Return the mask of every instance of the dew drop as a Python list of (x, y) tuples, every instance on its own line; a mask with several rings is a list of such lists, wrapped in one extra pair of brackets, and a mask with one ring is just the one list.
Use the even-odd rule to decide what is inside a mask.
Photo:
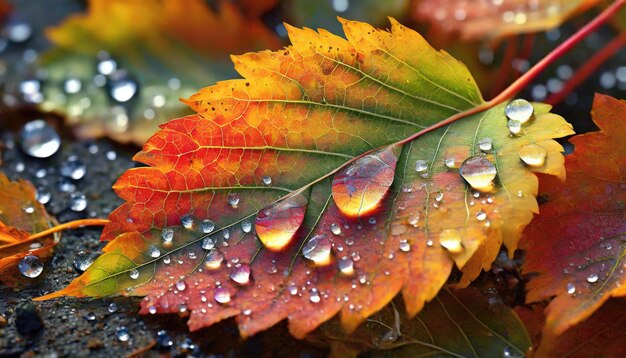
[(192, 230), (194, 228), (195, 224), (195, 218), (191, 215), (184, 215), (181, 219), (181, 224), (184, 228), (188, 230)]
[(158, 258), (161, 254), (160, 250), (155, 246), (153, 245), (151, 245), (148, 250), (149, 254), (152, 258)]
[(172, 241), (174, 237), (174, 230), (171, 228), (164, 228), (162, 231), (161, 236), (165, 244), (170, 244)]
[(598, 275), (594, 273), (587, 276), (586, 280), (590, 283), (594, 283), (598, 281), (599, 277)]
[(152, 305), (148, 307), (148, 312), (151, 314), (156, 314), (157, 312), (157, 308), (153, 305)]
[(463, 162), (460, 168), (460, 174), (468, 183), (473, 189), (484, 191), (492, 190), (493, 184), (493, 180), (495, 179), (497, 172), (495, 166), (489, 160), (482, 156), (472, 156)]
[(439, 241), (441, 246), (448, 250), (450, 253), (457, 254), (462, 252), (463, 248), (461, 240), (461, 237), (459, 233), (456, 229), (448, 229), (442, 231), (439, 236)]
[(268, 186), (272, 184), (272, 179), (271, 177), (266, 175), (262, 177), (262, 181), (264, 185)]
[(338, 263), (338, 267), (340, 271), (343, 275), (349, 276), (354, 274), (354, 265), (353, 261), (349, 258), (348, 257), (344, 257), (340, 259)]
[(534, 111), (533, 106), (527, 101), (523, 99), (515, 99), (507, 104), (505, 108), (505, 113), (507, 117), (511, 120), (515, 120), (520, 122), (520, 124), (526, 122), (531, 119)]
[(79, 272), (84, 272), (90, 267), (94, 260), (92, 256), (86, 252), (84, 251), (79, 251), (74, 257), (72, 261), (73, 265), (74, 268)]
[(332, 223), (330, 226), (330, 231), (335, 235), (340, 235), (342, 232), (340, 225), (339, 225), (336, 223)]
[(214, 300), (219, 303), (224, 304), (230, 302), (231, 298), (230, 292), (225, 288), (221, 287), (217, 287), (214, 292)]
[(118, 306), (113, 302), (108, 305), (107, 310), (109, 313), (113, 313), (117, 311), (118, 310)]
[(70, 208), (71, 210), (76, 212), (80, 212), (85, 210), (87, 206), (87, 201), (86, 197), (83, 193), (79, 192), (75, 192), (70, 195), (69, 205), (70, 203)]
[(417, 160), (415, 166), (415, 171), (419, 173), (424, 172), (428, 170), (428, 162), (424, 160)]
[(77, 78), (73, 77), (70, 77), (65, 80), (63, 84), (63, 88), (65, 93), (70, 94), (75, 94), (81, 91), (82, 85), (81, 81)]
[(165, 264), (169, 264), (171, 263), (171, 259), (169, 255), (165, 256), (163, 258), (163, 263)]
[(25, 124), (20, 133), (20, 144), (23, 151), (30, 156), (38, 158), (48, 158), (57, 152), (61, 144), (61, 139), (57, 132), (43, 120), (34, 120)]
[(214, 248), (216, 242), (214, 238), (212, 237), (206, 237), (205, 239), (204, 237), (202, 244), (202, 248), (206, 250), (210, 250)]
[(220, 251), (216, 249), (213, 249), (207, 253), (204, 264), (207, 269), (214, 270), (220, 268), (221, 265), (224, 259), (223, 255)]
[(137, 269), (132, 269), (129, 273), (129, 277), (134, 280), (138, 278), (140, 273), (139, 272)]
[(62, 176), (76, 180), (83, 178), (86, 173), (86, 164), (74, 156), (72, 156), (60, 166), (60, 173)]
[(250, 281), (250, 276), (251, 270), (249, 265), (245, 264), (242, 264), (237, 267), (235, 267), (231, 273), (230, 278), (235, 282), (241, 285), (245, 285), (249, 283)]
[(514, 136), (520, 134), (522, 129), (521, 124), (521, 122), (516, 120), (510, 120), (507, 122), (507, 126), (512, 136), (513, 134)]
[(42, 261), (36, 256), (31, 254), (26, 256), (20, 260), (18, 264), (18, 268), (21, 274), (26, 277), (30, 278), (34, 278), (39, 276), (42, 272), (44, 268)]
[(487, 215), (485, 211), (481, 210), (479, 210), (476, 215), (476, 219), (479, 221), (484, 221), (487, 217)]
[(130, 336), (128, 328), (124, 326), (123, 326), (116, 328), (116, 336), (119, 341), (124, 342), (128, 341), (130, 338)]
[(330, 263), (331, 244), (329, 240), (323, 235), (316, 235), (307, 241), (302, 250), (304, 257), (312, 261), (317, 265), (326, 265)]
[(387, 193), (394, 179), (397, 157), (394, 151), (394, 148), (390, 146), (359, 158), (349, 165), (343, 168), (335, 174), (332, 183), (332, 193), (333, 199), (340, 211), (345, 215), (351, 217), (359, 217), (368, 214), (377, 208), (380, 202)]
[(291, 284), (289, 285), (288, 285), (287, 289), (292, 296), (294, 296), (298, 294), (298, 289), (296, 285), (295, 284)]
[(444, 161), (445, 166), (450, 169), (456, 168), (457, 167), (456, 162), (457, 161), (453, 158), (446, 158)]
[(22, 211), (27, 214), (31, 214), (34, 213), (35, 209), (35, 208), (31, 203), (27, 203), (29, 204), (25, 204), (22, 208)]
[(399, 245), (399, 249), (404, 252), (409, 252), (411, 249), (411, 247), (407, 240), (402, 240)]
[(492, 138), (486, 137), (479, 140), (478, 145), (479, 149), (484, 152), (488, 152), (492, 150), (493, 148), (493, 142)]
[(36, 193), (36, 197), (37, 201), (41, 204), (46, 204), (50, 201), (51, 197), (51, 192), (45, 187), (38, 187)]
[(203, 233), (210, 233), (215, 229), (215, 225), (212, 220), (206, 219), (202, 221), (201, 225), (201, 229)]
[(568, 295), (569, 294), (574, 294), (576, 292), (576, 288), (574, 284), (570, 282), (568, 282), (566, 287)]
[(111, 97), (116, 101), (122, 103), (127, 102), (135, 96), (138, 91), (138, 85), (136, 81), (123, 73), (120, 75), (116, 75), (109, 80), (107, 84), (109, 87), (109, 93)]
[(233, 208), (237, 208), (239, 204), (240, 200), (239, 196), (235, 195), (230, 195), (228, 198), (228, 204)]
[(313, 303), (319, 303), (321, 300), (321, 298), (317, 290), (312, 290), (310, 294), (309, 300)]
[(306, 212), (307, 200), (302, 194), (295, 194), (273, 204), (261, 210), (257, 216), (255, 223), (255, 229), (259, 238), (266, 248), (272, 251), (280, 251), (288, 245), (302, 224)]
[(528, 144), (521, 147), (518, 153), (523, 162), (529, 166), (534, 166), (532, 167), (541, 166), (545, 163), (547, 153), (544, 147), (540, 145), (536, 144)]
[(176, 286), (175, 284), (177, 290), (180, 291), (184, 291), (186, 289), (186, 285), (184, 281), (180, 280), (181, 281), (177, 281)]
[(368, 219), (368, 223), (372, 225), (375, 225), (377, 221), (375, 217), (371, 217), (369, 218)]
[(243, 220), (241, 224), (241, 228), (244, 233), (250, 233), (252, 229), (252, 225), (250, 221), (248, 220)]

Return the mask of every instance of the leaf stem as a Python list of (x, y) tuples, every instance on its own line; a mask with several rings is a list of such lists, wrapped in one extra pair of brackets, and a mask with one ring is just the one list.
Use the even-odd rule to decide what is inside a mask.
[(80, 220), (76, 220), (57, 225), (51, 228), (35, 234), (31, 235), (27, 240), (34, 240), (63, 230), (79, 228), (87, 226), (103, 226), (110, 222), (106, 219), (82, 219)]
[(458, 120), (494, 107), (499, 104), (512, 97), (531, 82), (550, 65), (565, 54), (583, 39), (604, 23), (622, 7), (626, 4), (626, 0), (616, 0), (591, 21), (552, 51), (499, 94), (490, 100), (482, 103), (479, 105), (454, 115), (434, 125), (420, 131), (396, 143), (395, 145), (403, 145), (427, 133), (448, 125)]
[(619, 35), (603, 47), (600, 51), (595, 54), (588, 60), (576, 71), (574, 76), (569, 79), (565, 84), (562, 90), (552, 95), (545, 100), (545, 102), (551, 105), (555, 105), (559, 103), (592, 74), (597, 70), (599, 66), (621, 49), (626, 45), (626, 31), (622, 31)]

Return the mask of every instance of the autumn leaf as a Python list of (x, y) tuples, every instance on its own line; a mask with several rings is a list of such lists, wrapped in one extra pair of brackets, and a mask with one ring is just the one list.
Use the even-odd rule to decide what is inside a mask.
[(292, 45), (281, 51), (252, 53), (234, 57), (235, 69), (245, 78), (221, 82), (206, 88), (186, 101), (198, 114), (167, 122), (134, 158), (147, 166), (127, 170), (113, 187), (126, 202), (112, 213), (100, 239), (110, 241), (90, 269), (62, 290), (39, 299), (70, 296), (145, 295), (141, 312), (190, 314), (188, 325), (193, 331), (235, 315), (242, 335), (248, 336), (288, 318), (291, 334), (300, 338), (339, 312), (342, 324), (349, 332), (402, 291), (409, 318), (415, 315), (442, 288), (455, 264), (464, 273), (459, 286), (465, 286), (492, 263), (503, 241), (512, 253), (523, 228), (537, 211), (535, 171), (564, 177), (562, 149), (552, 138), (572, 134), (572, 127), (542, 104), (511, 103), (509, 116), (517, 119), (506, 122), (505, 103), (442, 127), (430, 127), (449, 117), (484, 103), (471, 75), (463, 65), (444, 52), (434, 51), (420, 35), (392, 20), (391, 31), (378, 30), (365, 23), (341, 20), (347, 40), (321, 30), (288, 28)]
[(409, 320), (403, 313), (403, 309), (389, 305), (372, 316), (352, 334), (348, 335), (336, 324), (332, 321), (323, 325), (317, 335), (324, 335), (323, 340), (330, 340), (333, 354), (339, 350), (356, 354), (369, 350), (368, 355), (375, 356), (409, 357), (441, 355), (459, 357), (472, 357), (523, 356), (531, 345), (530, 339), (524, 325), (513, 310), (504, 305), (496, 294), (471, 287), (453, 292), (445, 288), (415, 317)]
[(601, 131), (576, 136), (569, 140), (576, 146), (574, 153), (566, 157), (567, 181), (563, 183), (547, 176), (541, 178), (540, 194), (548, 200), (541, 207), (541, 213), (525, 231), (522, 246), (527, 255), (523, 270), (527, 273), (539, 273), (528, 284), (527, 302), (539, 301), (555, 296), (546, 309), (546, 324), (540, 349), (548, 350), (556, 338), (571, 327), (587, 318), (611, 297), (626, 296), (624, 268), (626, 251), (626, 223), (624, 209), (626, 194), (624, 183), (626, 164), (626, 147), (623, 140), (623, 114), (626, 109), (626, 102), (602, 95), (596, 95), (591, 116)]
[(237, 7), (226, 1), (219, 2), (217, 11), (213, 11), (203, 0), (186, 1), (183, 7), (177, 0), (90, 0), (87, 14), (74, 14), (57, 27), (48, 30), (47, 35), (55, 47), (43, 56), (42, 66), (47, 72), (46, 82), (41, 86), (44, 97), (41, 109), (65, 113), (67, 123), (75, 127), (81, 137), (109, 136), (119, 141), (142, 144), (167, 120), (191, 113), (179, 100), (180, 97), (188, 97), (206, 83), (233, 76), (227, 62), (229, 54), (269, 48), (279, 48), (279, 39), (267, 29), (259, 19), (243, 16)]
[(11, 181), (0, 171), (0, 282), (13, 287), (18, 283), (21, 276), (17, 270), (17, 265), (20, 260), (28, 255), (35, 255), (41, 258), (47, 257), (52, 253), (52, 249), (58, 242), (60, 238), (59, 234), (45, 236), (37, 240), (29, 240), (30, 234), (43, 231), (55, 225), (57, 221), (50, 217), (43, 206), (35, 198), (36, 191), (32, 184), (23, 180)]
[(463, 40), (480, 40), (486, 38), (499, 38), (522, 33), (530, 33), (548, 30), (556, 27), (569, 18), (584, 11), (600, 2), (599, 0), (567, 0), (545, 1), (518, 0), (496, 1), (484, 1), (472, 2), (456, 0), (421, 0), (415, 2), (413, 10), (413, 17), (420, 21), (428, 22), (439, 32), (449, 35), (459, 36)]

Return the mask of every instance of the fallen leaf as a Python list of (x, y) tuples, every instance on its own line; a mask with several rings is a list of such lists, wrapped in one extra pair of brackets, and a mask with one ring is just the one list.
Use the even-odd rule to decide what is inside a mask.
[(503, 305), (498, 296), (475, 288), (471, 287), (453, 292), (443, 288), (432, 302), (428, 303), (416, 317), (408, 320), (402, 309), (389, 305), (373, 315), (353, 333), (348, 336), (338, 325), (331, 322), (324, 324), (314, 338), (324, 341), (330, 340), (334, 354), (338, 348), (353, 353), (368, 352), (368, 356), (403, 357), (436, 356), (475, 357), (523, 356), (531, 346), (531, 341), (525, 328), (514, 310)]
[(37, 233), (48, 229), (56, 224), (55, 220), (49, 216), (44, 207), (35, 198), (36, 191), (32, 184), (24, 180), (11, 181), (0, 171), (0, 282), (12, 287), (18, 284), (21, 276), (17, 270), (17, 263), (27, 255), (35, 255), (43, 259), (52, 253), (52, 247), (56, 245), (61, 237), (57, 234), (50, 235), (34, 241), (28, 240), (31, 233)]
[[(364, 23), (342, 20), (347, 41), (323, 30), (287, 28), (293, 45), (279, 52), (250, 53), (232, 58), (243, 79), (219, 82), (186, 100), (198, 114), (167, 122), (134, 158), (148, 166), (128, 170), (113, 187), (126, 202), (112, 213), (100, 239), (110, 241), (90, 269), (64, 289), (39, 299), (63, 296), (147, 295), (141, 313), (190, 312), (189, 327), (195, 330), (236, 315), (242, 335), (249, 336), (287, 318), (292, 335), (300, 338), (339, 312), (343, 326), (351, 331), (402, 291), (409, 316), (414, 316), (444, 285), (455, 263), (464, 273), (460, 286), (465, 286), (493, 262), (503, 241), (512, 253), (522, 230), (537, 210), (535, 171), (564, 177), (562, 147), (551, 139), (573, 133), (570, 125), (542, 104), (534, 104), (534, 115), (512, 136), (505, 115), (505, 103), (425, 134), (403, 145), (400, 141), (451, 116), (484, 102), (467, 68), (444, 52), (434, 51), (420, 35), (393, 20), (390, 33)], [(541, 145), (547, 156), (543, 165), (528, 167), (521, 162), (518, 152), (528, 145)], [(472, 190), (459, 174), (460, 170), (480, 190)]]
[(600, 2), (599, 0), (566, 0), (546, 1), (524, 0), (490, 1), (478, 1), (470, 2), (462, 0), (419, 0), (414, 3), (413, 16), (417, 20), (429, 23), (437, 31), (449, 36), (458, 36), (463, 40), (481, 40), (487, 38), (499, 38), (524, 33), (529, 33), (549, 30), (558, 26), (569, 18), (584, 11)]
[(527, 302), (535, 302), (555, 297), (546, 308), (546, 320), (540, 352), (549, 350), (556, 338), (570, 328), (588, 317), (611, 297), (624, 296), (626, 292), (626, 276), (624, 272), (626, 249), (626, 223), (624, 209), (626, 198), (626, 188), (624, 181), (626, 166), (626, 146), (623, 139), (623, 114), (626, 109), (626, 102), (598, 94), (593, 101), (592, 118), (601, 131), (577, 135), (570, 140), (575, 147), (574, 153), (565, 158), (568, 179), (565, 183), (542, 176), (540, 183), (540, 193), (548, 201), (541, 206), (541, 213), (525, 231), (521, 246), (526, 252), (526, 260), (523, 267), (524, 273), (539, 273), (526, 286), (528, 290)]
[[(188, 108), (179, 101), (179, 97), (188, 97), (205, 84), (233, 76), (228, 61), (229, 54), (269, 48), (275, 49), (281, 46), (278, 38), (269, 31), (258, 18), (245, 17), (231, 2), (222, 1), (217, 4), (218, 11), (211, 10), (203, 0), (186, 1), (183, 7), (177, 0), (89, 0), (88, 13), (71, 16), (60, 25), (47, 31), (47, 35), (55, 47), (43, 56), (42, 66), (48, 74), (42, 89), (44, 99), (41, 109), (62, 112), (68, 124), (74, 126), (81, 137), (109, 136), (119, 141), (142, 144), (167, 120), (189, 114)], [(100, 69), (97, 64), (105, 64)]]

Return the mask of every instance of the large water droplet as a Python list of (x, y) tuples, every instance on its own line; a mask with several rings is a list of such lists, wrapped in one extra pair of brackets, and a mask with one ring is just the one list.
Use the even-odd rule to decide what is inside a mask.
[(515, 120), (521, 122), (519, 123), (524, 123), (531, 119), (534, 111), (533, 106), (527, 101), (523, 99), (515, 99), (507, 104), (505, 108), (505, 113), (507, 117), (511, 120)]
[(463, 248), (460, 233), (455, 229), (448, 229), (442, 231), (439, 236), (439, 241), (441, 246), (448, 250), (450, 253), (457, 254), (462, 252)]
[(202, 221), (201, 225), (201, 229), (203, 233), (210, 233), (215, 229), (215, 225), (212, 220), (206, 219)]
[(530, 166), (542, 166), (545, 162), (546, 157), (547, 153), (544, 147), (540, 145), (536, 144), (528, 144), (521, 147), (518, 153), (520, 157), (524, 163)]
[(229, 303), (231, 299), (231, 295), (230, 293), (226, 288), (222, 287), (217, 287), (214, 292), (214, 298), (216, 302), (223, 304)]
[(230, 278), (235, 282), (239, 284), (244, 285), (248, 284), (250, 281), (250, 276), (251, 270), (249, 265), (245, 264), (242, 264), (237, 267), (235, 267), (231, 273)]
[(340, 211), (344, 214), (351, 217), (358, 217), (369, 213), (378, 207), (379, 203), (387, 193), (394, 179), (397, 157), (393, 147), (388, 147), (359, 158), (335, 174), (332, 183), (332, 196)]
[(30, 156), (38, 158), (46, 158), (51, 156), (57, 152), (61, 144), (60, 138), (57, 132), (43, 120), (34, 120), (25, 124), (20, 133), (20, 144), (23, 151)]
[(259, 238), (266, 248), (272, 251), (279, 251), (286, 247), (291, 241), (293, 237), (302, 224), (306, 212), (307, 200), (302, 194), (296, 194), (287, 197), (261, 210), (258, 215), (255, 221), (255, 229)]
[(338, 263), (338, 267), (341, 273), (347, 276), (353, 275), (354, 273), (354, 264), (353, 260), (347, 257), (344, 257), (340, 259)]
[(90, 267), (94, 260), (92, 256), (86, 252), (84, 251), (79, 251), (74, 257), (72, 262), (75, 269), (79, 272), (84, 272)]
[(330, 263), (331, 244), (327, 237), (323, 235), (316, 235), (307, 241), (302, 250), (304, 257), (312, 261), (317, 265), (326, 265)]
[(589, 275), (588, 275), (586, 279), (589, 283), (594, 283), (598, 281), (599, 277), (597, 274), (593, 273)]
[(28, 255), (22, 258), (18, 264), (18, 268), (21, 274), (26, 277), (30, 278), (34, 278), (39, 276), (43, 270), (44, 266), (41, 260), (37, 256), (33, 255)]
[(76, 180), (83, 178), (86, 173), (86, 167), (85, 163), (74, 156), (72, 156), (66, 161), (61, 165), (60, 170), (61, 175), (65, 177), (70, 178)]
[(205, 260), (205, 267), (209, 269), (214, 270), (220, 268), (221, 265), (224, 259), (223, 255), (220, 251), (216, 249), (213, 249), (207, 253)]
[(493, 186), (493, 180), (495, 179), (497, 172), (495, 166), (489, 160), (482, 156), (472, 156), (464, 161), (461, 166), (459, 171), (461, 175), (473, 189), (484, 191), (489, 191)]

